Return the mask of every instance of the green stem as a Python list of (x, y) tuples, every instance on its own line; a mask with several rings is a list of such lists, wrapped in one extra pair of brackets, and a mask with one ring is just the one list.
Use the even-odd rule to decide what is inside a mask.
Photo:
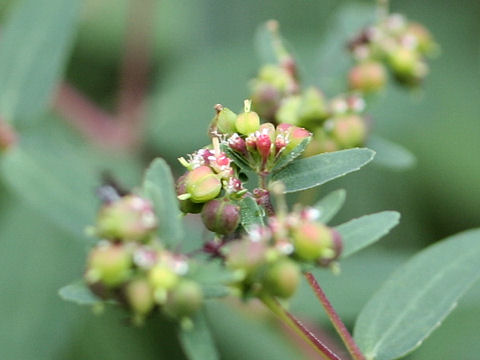
[(301, 322), (285, 309), (281, 305), (276, 299), (270, 296), (266, 295), (262, 295), (258, 298), (276, 315), (288, 326), (292, 329), (298, 334), (316, 350), (317, 350), (324, 360), (340, 360), (340, 358), (331, 350), (319, 339), (304, 326)]
[(360, 350), (348, 330), (331, 304), (323, 290), (317, 281), (312, 273), (306, 272), (305, 276), (309, 284), (314, 291), (317, 297), (324, 308), (329, 318), (340, 337), (347, 348), (349, 352), (352, 356), (354, 360), (365, 360), (365, 357)]

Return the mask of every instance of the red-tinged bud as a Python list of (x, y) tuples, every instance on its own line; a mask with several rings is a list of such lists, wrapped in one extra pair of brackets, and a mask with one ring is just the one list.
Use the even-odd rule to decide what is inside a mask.
[(190, 280), (184, 279), (175, 286), (168, 294), (167, 301), (164, 308), (166, 313), (175, 318), (179, 319), (190, 316), (200, 309), (203, 303), (203, 292), (199, 285), (195, 282)]
[(286, 147), (287, 143), (286, 136), (281, 134), (278, 134), (275, 140), (275, 153), (278, 154), (282, 149)]
[(257, 139), (255, 135), (256, 134), (251, 134), (245, 139), (246, 149), (248, 152), (252, 152), (256, 150), (256, 143)]
[(368, 61), (355, 66), (350, 71), (348, 77), (349, 85), (350, 89), (358, 90), (362, 92), (375, 92), (381, 90), (385, 85), (387, 78), (386, 70), (382, 64), (378, 62), (374, 61)]
[(185, 181), (187, 193), (191, 194), (190, 200), (195, 203), (203, 203), (212, 199), (213, 199), (219, 195), (222, 187), (221, 182), (217, 175), (212, 171), (210, 167), (206, 166), (201, 166), (190, 171), (187, 175)]
[(259, 114), (262, 119), (270, 120), (274, 120), (274, 118), (282, 98), (282, 93), (276, 87), (271, 84), (265, 83), (258, 83), (254, 88), (252, 95), (252, 109)]
[(247, 151), (245, 140), (237, 134), (236, 133), (231, 137), (229, 138), (228, 143), (231, 149), (243, 155), (246, 155)]
[(301, 143), (305, 140), (311, 137), (312, 135), (310, 132), (303, 128), (302, 128), (294, 126), (289, 129), (289, 133), (288, 138), (289, 139), (288, 143), (286, 147), (286, 151), (289, 152), (296, 148)]
[(110, 287), (114, 287), (120, 285), (127, 280), (131, 273), (132, 261), (132, 254), (126, 249), (124, 245), (119, 244), (113, 245), (109, 243), (105, 245), (100, 245), (92, 249), (89, 255), (87, 266), (87, 270), (85, 276), (86, 280), (89, 284), (93, 284), (99, 282), (104, 285)]
[(339, 232), (334, 229), (330, 228), (332, 236), (332, 243), (328, 249), (323, 252), (322, 256), (318, 260), (318, 264), (325, 267), (329, 265), (333, 261), (339, 258), (343, 249), (343, 245), (341, 236)]
[(286, 258), (280, 260), (269, 267), (265, 274), (264, 285), (268, 293), (273, 296), (277, 296), (283, 298), (290, 298), (295, 292), (300, 282), (301, 274), (299, 266), (293, 261)]
[(142, 241), (147, 239), (153, 232), (157, 226), (157, 222), (152, 204), (147, 200), (135, 195), (128, 195), (115, 202), (104, 205), (101, 209), (98, 215), (96, 229), (97, 236), (107, 239), (126, 241)]
[(125, 289), (125, 296), (128, 304), (135, 314), (142, 316), (147, 315), (153, 308), (155, 306), (153, 294), (153, 291), (149, 283), (146, 279), (138, 278), (128, 283)]
[(233, 270), (238, 270), (243, 272), (246, 277), (252, 274), (262, 265), (266, 262), (267, 251), (268, 249), (266, 245), (261, 241), (255, 242), (248, 240), (238, 240), (240, 241), (235, 241), (229, 245), (226, 257), (226, 263), (227, 267)]
[(208, 202), (204, 205), (202, 212), (202, 219), (204, 224), (209, 230), (218, 234), (225, 235), (232, 233), (238, 227), (240, 220), (240, 207), (234, 203), (225, 198), (223, 199), (215, 199)]
[(303, 222), (292, 231), (292, 236), (295, 249), (294, 253), (299, 258), (306, 261), (311, 261), (319, 259), (325, 249), (331, 246), (332, 242), (332, 234), (329, 228), (319, 223), (311, 222)]
[(364, 120), (361, 116), (355, 115), (345, 115), (347, 116), (338, 117), (333, 120), (333, 127), (331, 133), (333, 140), (342, 148), (350, 148), (361, 145), (365, 142), (367, 133), (367, 128), (366, 124)]
[(256, 146), (259, 153), (261, 157), (265, 162), (268, 157), (269, 157), (272, 147), (272, 142), (269, 135), (265, 134), (261, 134), (257, 136)]
[(411, 35), (415, 38), (417, 43), (416, 46), (419, 52), (423, 54), (430, 54), (434, 50), (436, 45), (433, 40), (431, 33), (422, 25), (418, 23), (413, 22), (409, 23), (406, 31), (407, 35)]
[[(186, 214), (189, 213), (200, 213), (202, 209), (203, 205), (203, 203), (194, 203), (189, 199), (185, 199), (183, 200), (179, 200), (179, 207), (182, 212)], [(186, 179), (188, 172), (178, 178), (176, 185), (176, 190), (177, 196), (183, 195), (187, 193), (186, 184)]]
[(287, 134), (289, 131), (293, 126), (292, 124), (286, 123), (282, 123), (278, 125), (277, 124), (276, 132), (277, 130), (277, 135), (280, 134)]

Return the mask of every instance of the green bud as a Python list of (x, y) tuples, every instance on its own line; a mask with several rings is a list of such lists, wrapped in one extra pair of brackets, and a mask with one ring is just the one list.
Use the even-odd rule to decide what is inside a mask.
[[(195, 203), (188, 199), (179, 200), (179, 207), (182, 212), (186, 214), (189, 213), (200, 213), (203, 207), (203, 203)], [(186, 180), (188, 172), (183, 175), (179, 177), (176, 183), (176, 190), (177, 196), (187, 194), (186, 184)]]
[(222, 105), (216, 105), (217, 115), (213, 121), (216, 122), (216, 125), (220, 133), (228, 135), (235, 133), (236, 129), (235, 124), (237, 116), (234, 112), (227, 108), (220, 106)]
[(135, 195), (127, 195), (119, 200), (110, 204), (105, 205), (100, 211), (97, 218), (96, 233), (99, 237), (110, 239), (126, 241), (139, 241), (146, 240), (153, 232), (157, 226), (157, 222), (153, 208), (150, 202), (147, 200)]
[(161, 289), (168, 290), (174, 287), (178, 283), (179, 279), (178, 275), (171, 270), (165, 266), (159, 264), (150, 269), (148, 276), (149, 283), (156, 289)]
[(425, 55), (432, 53), (436, 49), (436, 45), (430, 32), (422, 25), (418, 23), (413, 22), (408, 25), (406, 32), (407, 34), (412, 36), (416, 39), (417, 43), (417, 48), (419, 52)]
[(241, 270), (246, 277), (252, 274), (261, 266), (266, 262), (267, 252), (268, 248), (263, 242), (253, 242), (249, 240), (239, 240), (231, 243), (228, 248), (228, 252), (226, 258), (226, 263), (227, 267), (233, 270)]
[(292, 80), (291, 76), (285, 68), (275, 65), (268, 64), (262, 67), (258, 76), (257, 81), (262, 83), (266, 83), (270, 84), (275, 88), (282, 92), (287, 91), (290, 84)]
[(366, 137), (367, 133), (367, 127), (364, 120), (361, 116), (355, 115), (345, 115), (333, 119), (333, 127), (331, 133), (333, 140), (342, 148), (350, 148), (361, 145), (365, 142)]
[(185, 279), (180, 282), (169, 292), (165, 308), (166, 313), (175, 318), (180, 318), (189, 317), (199, 310), (203, 303), (203, 292), (199, 285), (195, 282), (190, 280)]
[(354, 90), (358, 90), (362, 92), (375, 92), (381, 90), (385, 85), (387, 78), (386, 70), (382, 64), (378, 62), (374, 61), (368, 61), (357, 65), (351, 69), (348, 75), (349, 87)]
[(125, 295), (128, 303), (131, 309), (137, 314), (142, 316), (147, 314), (153, 309), (154, 305), (153, 291), (148, 281), (145, 279), (138, 278), (128, 283), (125, 289)]
[(267, 83), (259, 83), (254, 86), (253, 92), (251, 96), (252, 100), (252, 109), (259, 114), (262, 119), (270, 120), (274, 120), (275, 115), (282, 99), (282, 95), (280, 91), (272, 85)]
[(417, 64), (420, 61), (418, 53), (414, 50), (408, 48), (402, 47), (397, 47), (392, 51), (388, 53), (388, 61), (394, 72), (399, 76), (411, 77), (415, 76)]
[(100, 245), (92, 249), (89, 255), (86, 274), (85, 275), (86, 281), (91, 284), (93, 283), (100, 282), (109, 287), (114, 287), (119, 285), (126, 281), (130, 275), (132, 263), (132, 257), (130, 253), (123, 245), (119, 244), (114, 245), (109, 244), (107, 245)]
[(291, 260), (285, 258), (275, 263), (267, 269), (265, 276), (264, 283), (265, 288), (271, 295), (283, 298), (289, 298), (294, 294), (300, 282), (301, 274), (299, 267), (296, 263)]
[(215, 199), (208, 202), (204, 205), (201, 216), (204, 224), (210, 231), (223, 235), (229, 234), (235, 231), (239, 224), (240, 220), (240, 207), (234, 203), (225, 198), (223, 199)]
[(210, 167), (206, 166), (201, 166), (194, 169), (189, 172), (186, 177), (185, 182), (187, 193), (191, 194), (190, 200), (195, 203), (203, 203), (212, 199), (213, 199), (219, 195), (222, 187), (221, 182), (217, 175), (213, 171)]
[(303, 93), (302, 98), (301, 104), (298, 111), (299, 120), (298, 125), (304, 127), (312, 127), (316, 124), (320, 123), (328, 116), (327, 107), (324, 96), (318, 89), (314, 87), (310, 87)]
[(240, 134), (247, 135), (253, 133), (259, 129), (260, 125), (260, 119), (257, 113), (252, 111), (247, 111), (249, 112), (244, 112), (238, 115), (236, 119), (235, 125), (236, 129)]
[(284, 123), (296, 125), (299, 123), (299, 113), (302, 102), (302, 98), (298, 95), (294, 95), (284, 99), (281, 104), (278, 110), (276, 115), (276, 119), (278, 123)]
[(299, 258), (306, 261), (312, 261), (320, 258), (325, 248), (329, 247), (332, 242), (332, 235), (328, 227), (319, 223), (307, 222), (302, 223), (293, 230), (292, 236), (295, 249), (294, 253)]

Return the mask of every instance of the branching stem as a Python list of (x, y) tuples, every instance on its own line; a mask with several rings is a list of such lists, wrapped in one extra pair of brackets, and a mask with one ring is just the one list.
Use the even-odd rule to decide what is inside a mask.
[(314, 291), (317, 297), (324, 308), (329, 318), (340, 337), (347, 348), (349, 352), (355, 360), (365, 360), (365, 357), (360, 350), (348, 330), (331, 304), (323, 290), (317, 281), (312, 273), (308, 272), (304, 274), (309, 284)]

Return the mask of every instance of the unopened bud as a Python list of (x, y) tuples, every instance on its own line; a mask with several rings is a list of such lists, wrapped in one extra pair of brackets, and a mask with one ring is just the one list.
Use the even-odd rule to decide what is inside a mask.
[(149, 282), (154, 289), (161, 289), (168, 290), (175, 286), (178, 283), (179, 279), (178, 275), (176, 274), (170, 269), (163, 265), (159, 264), (149, 270), (148, 277)]
[(265, 263), (268, 249), (266, 245), (260, 241), (240, 240), (232, 243), (228, 248), (228, 253), (226, 257), (226, 263), (227, 267), (233, 270), (241, 270), (247, 276), (255, 272), (261, 265)]
[(369, 61), (357, 65), (351, 69), (348, 75), (349, 87), (354, 90), (358, 90), (362, 92), (375, 92), (383, 88), (386, 82), (387, 77), (386, 72), (384, 67), (381, 63), (374, 61)]
[(298, 111), (299, 116), (299, 120), (298, 125), (307, 127), (316, 124), (320, 123), (328, 116), (327, 107), (324, 96), (316, 87), (310, 87), (303, 93), (302, 98), (301, 105)]
[(406, 32), (408, 34), (415, 37), (417, 44), (417, 48), (419, 52), (425, 55), (432, 53), (435, 49), (436, 45), (433, 40), (431, 33), (421, 24), (412, 22), (408, 26)]
[(237, 116), (234, 112), (227, 108), (223, 107), (217, 107), (217, 114), (215, 119), (217, 128), (220, 133), (229, 135), (234, 133), (236, 130), (235, 124)]
[(193, 281), (184, 279), (180, 282), (168, 293), (168, 297), (165, 306), (165, 311), (171, 316), (179, 319), (193, 315), (197, 311), (199, 310), (203, 303), (203, 292), (199, 285)]
[(245, 111), (237, 116), (235, 124), (236, 129), (240, 134), (247, 135), (253, 133), (259, 129), (260, 125), (260, 119), (257, 113), (250, 110), (251, 103), (248, 99), (245, 102)]
[(155, 304), (154, 301), (152, 288), (147, 280), (142, 278), (138, 278), (128, 283), (125, 289), (125, 295), (128, 303), (131, 309), (137, 314), (143, 316), (149, 313), (153, 308)]
[[(182, 212), (186, 214), (189, 213), (200, 213), (203, 207), (203, 203), (194, 203), (189, 199), (183, 199), (179, 201), (179, 207)], [(186, 183), (186, 178), (188, 173), (186, 173), (177, 179), (176, 186), (176, 190), (177, 196), (179, 196), (187, 194)]]
[(292, 234), (295, 250), (295, 255), (302, 260), (309, 261), (316, 260), (320, 258), (325, 248), (328, 248), (332, 242), (332, 234), (329, 228), (319, 223), (311, 222), (304, 222), (295, 228)]
[(201, 166), (190, 171), (187, 175), (185, 181), (187, 193), (191, 194), (190, 200), (195, 203), (202, 203), (210, 200), (214, 198), (219, 195), (222, 186), (220, 180), (217, 175), (213, 172), (211, 168), (207, 166)]
[(243, 155), (246, 155), (247, 151), (245, 140), (236, 133), (233, 136), (229, 138), (228, 143), (231, 149)]
[(275, 263), (267, 269), (265, 276), (264, 283), (266, 289), (271, 295), (283, 298), (289, 298), (294, 294), (300, 282), (301, 274), (299, 267), (296, 263), (286, 258)]
[(276, 115), (276, 119), (278, 123), (285, 123), (297, 125), (299, 122), (299, 113), (302, 101), (301, 97), (298, 95), (294, 96), (291, 96), (283, 100), (278, 110)]
[(87, 282), (91, 284), (99, 282), (109, 287), (114, 287), (126, 281), (130, 275), (132, 263), (132, 256), (125, 246), (120, 244), (113, 245), (109, 244), (107, 245), (100, 245), (92, 249), (89, 255), (86, 274), (85, 275)]
[(211, 231), (223, 235), (229, 234), (235, 231), (239, 224), (240, 220), (240, 207), (227, 199), (214, 199), (205, 204), (202, 211), (202, 218), (204, 225)]
[(365, 142), (366, 137), (367, 133), (367, 128), (366, 124), (364, 120), (361, 116), (357, 115), (347, 115), (338, 117), (333, 120), (333, 127), (331, 133), (332, 137), (338, 145), (342, 148), (350, 148), (361, 145)]

